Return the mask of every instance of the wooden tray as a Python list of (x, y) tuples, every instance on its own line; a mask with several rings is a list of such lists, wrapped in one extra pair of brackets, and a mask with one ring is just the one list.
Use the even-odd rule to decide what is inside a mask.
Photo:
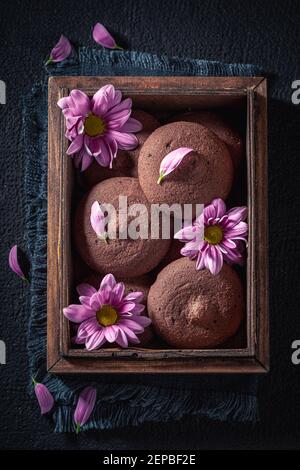
[[(47, 345), (47, 366), (49, 371), (57, 374), (66, 373), (263, 373), (269, 369), (268, 286), (268, 248), (267, 231), (268, 223), (267, 200), (267, 80), (261, 77), (246, 78), (238, 77), (49, 77), (49, 134), (48, 157), (48, 282), (47, 313), (48, 318)], [(244, 326), (244, 342), (234, 341), (225, 346), (215, 349), (196, 350), (184, 349), (171, 349), (167, 347), (145, 348), (132, 347), (127, 349), (107, 348), (92, 352), (72, 346), (68, 320), (63, 316), (62, 309), (69, 305), (74, 287), (71, 235), (71, 209), (73, 196), (76, 192), (76, 179), (71, 158), (66, 155), (68, 142), (64, 136), (65, 126), (63, 115), (57, 105), (58, 99), (69, 94), (72, 89), (78, 88), (90, 95), (94, 93), (102, 86), (109, 82), (133, 99), (133, 106), (162, 116), (178, 111), (217, 108), (234, 116), (244, 135), (246, 165), (244, 184), (248, 208), (249, 238), (247, 266), (245, 270), (246, 312)]]

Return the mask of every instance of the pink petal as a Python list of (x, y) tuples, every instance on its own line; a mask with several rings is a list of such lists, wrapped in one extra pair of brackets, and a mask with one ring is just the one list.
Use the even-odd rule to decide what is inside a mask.
[(247, 236), (248, 230), (248, 224), (244, 222), (239, 222), (238, 224), (228, 230), (225, 231), (224, 235), (226, 238), (226, 239), (230, 238), (234, 238), (232, 239), (242, 236)]
[(222, 269), (223, 263), (223, 256), (220, 250), (217, 246), (211, 245), (206, 249), (206, 250), (204, 254), (204, 262), (205, 266), (213, 275), (217, 275), (220, 271)]
[(77, 432), (79, 431), (80, 427), (86, 423), (90, 417), (92, 413), (95, 406), (97, 394), (96, 388), (92, 387), (86, 387), (81, 393), (78, 400), (74, 414), (74, 420), (77, 426)]
[(134, 301), (138, 302), (142, 300), (144, 296), (143, 292), (137, 291), (133, 292), (131, 292), (124, 297), (124, 300), (127, 301), (133, 300)]
[(85, 142), (85, 147), (87, 151), (88, 154), (92, 156), (96, 156), (100, 154), (101, 153), (102, 143), (102, 139), (101, 137), (95, 138), (88, 138), (86, 135)]
[(143, 128), (143, 127), (142, 123), (135, 119), (131, 117), (127, 120), (127, 122), (121, 127), (123, 128), (119, 129), (120, 132), (135, 133), (140, 132)]
[(91, 110), (91, 103), (90, 99), (85, 93), (80, 90), (76, 89), (75, 89), (70, 92), (70, 97), (72, 100), (72, 106), (70, 106), (74, 115), (81, 116), (87, 116), (88, 114)]
[(201, 270), (205, 268), (205, 264), (204, 260), (205, 256), (205, 252), (199, 251), (196, 263), (196, 270)]
[(79, 338), (76, 336), (72, 338), (71, 337), (71, 341), (76, 344), (85, 344), (85, 340), (86, 342), (85, 338)]
[(184, 241), (192, 241), (195, 237), (199, 229), (198, 230), (198, 226), (192, 225), (191, 226), (187, 226), (178, 231), (174, 236), (175, 239), (178, 239)]
[(121, 347), (126, 348), (128, 347), (128, 342), (127, 337), (123, 330), (120, 327), (118, 333), (118, 334), (116, 338), (116, 341)]
[(185, 245), (181, 250), (181, 254), (184, 256), (190, 256), (191, 253), (192, 257), (196, 251), (196, 254), (202, 247), (204, 243), (203, 241), (201, 242), (198, 240), (194, 240), (196, 241), (191, 241), (186, 243)]
[(111, 293), (111, 289), (109, 288), (105, 289), (102, 289), (102, 290), (98, 292), (99, 298), (101, 298), (101, 305), (105, 304), (109, 304), (110, 300)]
[(87, 296), (91, 297), (93, 294), (97, 292), (97, 291), (94, 287), (89, 284), (85, 283), (84, 283), (77, 285), (76, 289), (79, 296)]
[(213, 219), (216, 217), (216, 213), (215, 206), (212, 204), (208, 204), (204, 209), (204, 221), (207, 223), (209, 219), (215, 220)]
[(108, 125), (108, 129), (111, 130), (119, 130), (120, 132), (124, 132), (121, 129), (127, 122), (130, 116), (131, 112), (131, 110), (124, 110), (116, 115), (115, 117), (111, 117), (109, 120)]
[(99, 110), (101, 112), (100, 116), (103, 116), (106, 112), (114, 107), (120, 103), (122, 98), (122, 94), (120, 90), (116, 90), (113, 85), (109, 84), (105, 85), (96, 92), (92, 99), (92, 103), (96, 105), (96, 108), (92, 108), (96, 115), (97, 113), (98, 115), (97, 110), (98, 105), (96, 103), (99, 97), (100, 100), (103, 95), (105, 96), (105, 106), (103, 102), (103, 104)]
[(113, 49), (117, 47), (117, 45), (113, 37), (112, 36), (104, 26), (100, 23), (96, 23), (96, 25), (94, 26), (92, 34), (94, 41), (104, 47), (108, 48)]
[(119, 325), (123, 327), (124, 326), (128, 328), (135, 333), (142, 333), (144, 330), (144, 328), (134, 321), (130, 319), (126, 318), (127, 319), (122, 319), (119, 321)]
[(50, 57), (47, 63), (54, 62), (60, 62), (64, 60), (71, 54), (72, 48), (71, 44), (69, 40), (69, 39), (62, 35), (61, 36), (57, 44), (55, 45), (50, 54)]
[(112, 166), (113, 156), (109, 147), (107, 139), (102, 139), (101, 144), (101, 153), (95, 157), (97, 162), (102, 166), (105, 167), (110, 167)]
[(248, 210), (247, 207), (243, 206), (244, 207), (238, 207), (230, 209), (227, 213), (228, 218), (228, 222), (231, 224), (237, 225), (240, 222), (245, 220), (246, 219)]
[(121, 102), (122, 98), (122, 92), (119, 90), (115, 90), (114, 88), (115, 94), (114, 98), (111, 98), (110, 96), (110, 108), (112, 108), (116, 106)]
[(106, 339), (104, 335), (104, 333), (101, 329), (101, 331), (98, 331), (91, 335), (85, 343), (86, 349), (90, 351), (100, 348), (106, 341)]
[(67, 155), (71, 155), (80, 151), (82, 147), (83, 143), (83, 135), (78, 135), (70, 145), (67, 150)]
[(81, 167), (81, 171), (84, 171), (92, 164), (93, 160), (92, 156), (88, 155), (86, 152), (83, 152)]
[(111, 156), (111, 162), (117, 156), (118, 146), (116, 140), (108, 136), (105, 136), (105, 141), (110, 152)]
[(118, 147), (122, 150), (131, 150), (137, 147), (138, 143), (138, 139), (137, 138), (134, 134), (122, 133), (118, 131), (112, 130), (110, 130), (108, 136), (116, 140)]
[(80, 171), (84, 171), (90, 166), (93, 161), (93, 157), (86, 153), (87, 152), (83, 149), (81, 149), (78, 153), (74, 155), (74, 162), (75, 168), (81, 169), (80, 170)]
[(103, 304), (104, 303), (103, 300), (102, 292), (98, 291), (95, 294), (94, 293), (90, 299), (90, 305), (91, 309), (92, 309), (96, 312)]
[(124, 111), (131, 111), (132, 105), (132, 100), (131, 98), (127, 98), (125, 99), (115, 106), (113, 107), (106, 113), (105, 118), (106, 119), (108, 120), (117, 118), (119, 114), (120, 113)]
[(63, 113), (66, 119), (66, 126), (68, 130), (70, 130), (75, 126), (76, 126), (80, 119), (80, 121), (81, 121), (80, 117), (76, 116), (75, 117), (72, 115), (68, 117), (66, 116), (67, 112), (71, 114), (71, 112), (68, 108), (68, 110), (64, 110)]
[(193, 151), (193, 149), (184, 147), (181, 147), (169, 153), (165, 156), (161, 162), (160, 167), (159, 177), (158, 184), (163, 180), (165, 176), (166, 176), (175, 170), (179, 165), (185, 156), (192, 151)]
[(100, 166), (105, 167), (109, 167), (109, 163), (106, 159), (102, 153), (99, 155), (95, 156), (95, 159)]
[(105, 216), (102, 210), (98, 201), (94, 201), (91, 208), (90, 220), (92, 228), (98, 237), (104, 237), (106, 232), (105, 227)]
[(102, 331), (102, 329), (98, 323), (96, 317), (94, 317), (87, 320), (86, 320), (79, 325), (77, 332), (77, 338), (80, 339), (86, 339), (88, 338), (98, 331)]
[(140, 341), (133, 331), (125, 325), (122, 325), (121, 328), (129, 339), (130, 341), (131, 342), (136, 344), (140, 343)]
[(220, 242), (220, 246), (224, 247), (227, 252), (227, 249), (236, 249), (237, 245), (236, 244), (233, 240), (227, 239), (223, 239), (221, 243)]
[(135, 306), (135, 302), (125, 302), (123, 303), (122, 303), (121, 307), (118, 308), (118, 311), (120, 314), (130, 312)]
[(86, 306), (74, 304), (71, 305), (63, 309), (63, 313), (67, 319), (68, 318), (71, 321), (75, 323), (80, 323), (94, 316), (95, 314), (94, 310)]
[(226, 206), (224, 201), (220, 198), (216, 198), (210, 203), (214, 206), (215, 210), (215, 218), (220, 218), (225, 214), (226, 210)]
[(114, 274), (107, 274), (102, 280), (100, 286), (100, 290), (108, 289), (109, 291), (113, 289), (116, 284), (116, 281), (114, 276), (112, 275)]
[(26, 281), (26, 277), (23, 272), (20, 266), (18, 259), (18, 249), (17, 245), (14, 245), (11, 249), (9, 253), (8, 262), (11, 269), (11, 270), (21, 278)]
[(134, 321), (144, 328), (148, 327), (151, 323), (151, 319), (145, 316), (135, 316), (131, 318)]
[(107, 92), (107, 86), (104, 86), (99, 89), (94, 95), (92, 99), (92, 111), (95, 115), (100, 116), (100, 117), (104, 115), (109, 108), (110, 103), (109, 96)]
[(134, 308), (129, 311), (133, 314), (139, 314), (145, 310), (145, 305), (137, 303), (136, 303)]
[(225, 254), (223, 256), (225, 261), (230, 264), (243, 264), (244, 260), (244, 256), (236, 249), (235, 250), (227, 249)]
[(113, 328), (109, 326), (104, 328), (104, 332), (105, 338), (106, 338), (108, 342), (112, 343), (116, 340), (117, 334), (114, 328)]
[(121, 282), (116, 284), (111, 293), (110, 299), (111, 305), (118, 306), (121, 302), (123, 298), (125, 289), (125, 286), (123, 282)]
[(90, 307), (90, 297), (88, 296), (79, 296), (79, 300), (81, 304), (86, 306), (89, 307)]
[(45, 414), (47, 413), (53, 408), (54, 404), (54, 399), (52, 395), (46, 386), (40, 383), (35, 383), (35, 385), (34, 390), (40, 407), (41, 413), (41, 414)]
[(69, 108), (70, 104), (70, 97), (64, 97), (60, 99), (59, 99), (57, 103), (57, 104), (62, 110), (67, 109)]

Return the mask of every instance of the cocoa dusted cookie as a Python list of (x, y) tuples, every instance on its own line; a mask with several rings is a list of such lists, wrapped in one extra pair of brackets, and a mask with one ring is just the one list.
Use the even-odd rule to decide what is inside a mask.
[[(73, 229), (73, 236), (76, 248), (81, 257), (92, 270), (102, 273), (111, 273), (120, 278), (136, 277), (150, 271), (162, 260), (170, 245), (170, 240), (156, 239), (151, 239), (151, 210), (148, 202), (140, 187), (137, 179), (128, 177), (116, 177), (104, 181), (94, 186), (86, 196), (81, 200), (76, 211)], [(100, 204), (111, 204), (115, 209), (118, 216), (116, 222), (116, 239), (110, 239), (106, 242), (98, 238), (91, 225), (90, 217), (92, 204), (96, 201)], [(119, 223), (120, 219), (118, 212), (119, 208), (119, 195), (127, 196), (127, 208), (134, 204), (143, 204), (147, 211), (147, 218), (143, 213), (143, 227), (138, 227), (140, 231), (144, 231), (149, 234), (147, 239), (142, 239), (139, 235), (136, 240), (131, 238), (120, 239), (120, 233), (125, 238), (125, 231), (133, 224), (137, 217), (142, 215), (138, 212), (131, 216), (127, 217), (127, 229), (125, 216), (125, 227), (120, 227)]]
[(141, 148), (147, 138), (154, 130), (160, 126), (160, 124), (154, 116), (142, 110), (133, 110), (131, 116), (141, 122), (144, 128), (138, 133), (136, 135), (139, 141), (139, 145), (133, 150), (119, 150), (111, 168), (102, 167), (94, 160), (90, 167), (82, 173), (82, 177), (85, 184), (89, 187), (91, 187), (99, 182), (109, 178), (120, 176), (128, 176), (137, 177), (138, 171), (138, 159)]
[[(233, 177), (233, 164), (227, 147), (214, 133), (197, 123), (181, 122), (176, 122), (162, 126), (154, 131), (148, 138), (141, 149), (138, 166), (138, 176), (141, 187), (150, 203), (183, 204), (209, 204), (213, 198), (220, 197), (225, 200), (231, 188)], [(164, 157), (169, 153), (181, 147), (193, 148), (193, 151), (186, 155), (177, 168), (165, 178), (161, 184), (157, 184), (160, 171), (160, 164)]]
[[(124, 282), (125, 286), (125, 295), (129, 294), (129, 293), (138, 291), (143, 293), (143, 299), (139, 302), (145, 305), (145, 309), (142, 313), (143, 316), (148, 316), (147, 309), (147, 299), (149, 291), (151, 284), (151, 280), (148, 275), (144, 275), (137, 278), (127, 279), (117, 279), (117, 282)], [(148, 325), (145, 329), (143, 333), (138, 335), (140, 342), (137, 346), (139, 347), (143, 347), (149, 344), (154, 337), (152, 325)], [(103, 276), (96, 273), (92, 273), (83, 281), (91, 285), (97, 289), (99, 288)], [(111, 343), (109, 346), (112, 347)], [(117, 347), (119, 346), (115, 345)]]
[(239, 134), (230, 126), (217, 114), (209, 111), (193, 111), (195, 112), (190, 112), (179, 114), (173, 117), (168, 122), (184, 121), (196, 123), (200, 124), (206, 127), (217, 135), (227, 146), (232, 158), (235, 171), (237, 171), (241, 162), (243, 155), (243, 145), (242, 140)]
[(160, 272), (148, 295), (148, 314), (157, 333), (170, 345), (177, 348), (210, 348), (220, 345), (237, 332), (243, 316), (243, 290), (239, 277), (231, 267), (225, 264), (219, 274), (214, 276), (207, 269), (196, 271), (194, 262), (185, 257), (171, 263)]

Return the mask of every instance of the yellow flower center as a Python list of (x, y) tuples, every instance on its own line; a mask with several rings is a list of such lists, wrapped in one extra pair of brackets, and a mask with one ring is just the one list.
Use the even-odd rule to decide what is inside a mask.
[(101, 135), (105, 132), (106, 128), (106, 124), (105, 123), (100, 117), (95, 115), (91, 113), (86, 118), (84, 122), (84, 130), (87, 135), (91, 137), (95, 137)]
[(112, 306), (104, 304), (101, 308), (101, 309), (97, 311), (96, 316), (99, 324), (103, 326), (110, 326), (116, 323), (118, 318), (118, 316), (117, 312)]
[(204, 240), (208, 242), (209, 244), (213, 244), (213, 245), (217, 244), (221, 242), (223, 238), (223, 232), (220, 226), (216, 225), (212, 225), (214, 226), (209, 226), (204, 229)]

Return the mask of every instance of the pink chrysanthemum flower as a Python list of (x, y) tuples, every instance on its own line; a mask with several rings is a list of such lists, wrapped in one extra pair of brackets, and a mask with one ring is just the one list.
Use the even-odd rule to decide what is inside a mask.
[(88, 350), (94, 350), (100, 348), (103, 344), (107, 342), (111, 343), (115, 342), (124, 348), (128, 347), (128, 343), (138, 344), (140, 341), (136, 335), (144, 332), (144, 328), (148, 326), (151, 322), (149, 318), (140, 315), (145, 306), (138, 302), (143, 298), (143, 293), (137, 291), (124, 295), (125, 289), (124, 282), (117, 283), (113, 275), (108, 273), (103, 279), (98, 290), (88, 284), (81, 284), (77, 288), (81, 305), (71, 305), (63, 310), (64, 315), (71, 321), (80, 324), (78, 328), (75, 340), (76, 344), (84, 344)]
[(62, 110), (65, 117), (67, 130), (65, 135), (71, 142), (66, 154), (74, 156), (74, 160), (75, 166), (83, 171), (90, 165), (95, 158), (100, 165), (104, 167), (112, 167), (112, 163), (117, 154), (118, 148), (124, 150), (130, 150), (135, 148), (138, 144), (138, 140), (134, 133), (139, 132), (142, 128), (141, 123), (135, 119), (130, 117), (132, 105), (132, 100), (129, 98), (122, 100), (122, 95), (121, 91), (115, 89), (113, 85), (105, 85), (96, 92), (91, 99), (82, 91), (75, 89), (71, 91), (69, 96), (62, 98), (58, 101), (58, 105)]
[(242, 264), (244, 259), (243, 256), (244, 242), (247, 244), (248, 224), (244, 222), (247, 216), (247, 207), (236, 207), (226, 212), (226, 205), (222, 199), (218, 198), (212, 201), (209, 205), (205, 207), (203, 212), (194, 222), (192, 226), (188, 226), (176, 233), (174, 237), (187, 244), (181, 250), (181, 254), (192, 259), (196, 259), (196, 269), (199, 270), (206, 268), (214, 275), (219, 273), (223, 265), (223, 260), (229, 264)]

